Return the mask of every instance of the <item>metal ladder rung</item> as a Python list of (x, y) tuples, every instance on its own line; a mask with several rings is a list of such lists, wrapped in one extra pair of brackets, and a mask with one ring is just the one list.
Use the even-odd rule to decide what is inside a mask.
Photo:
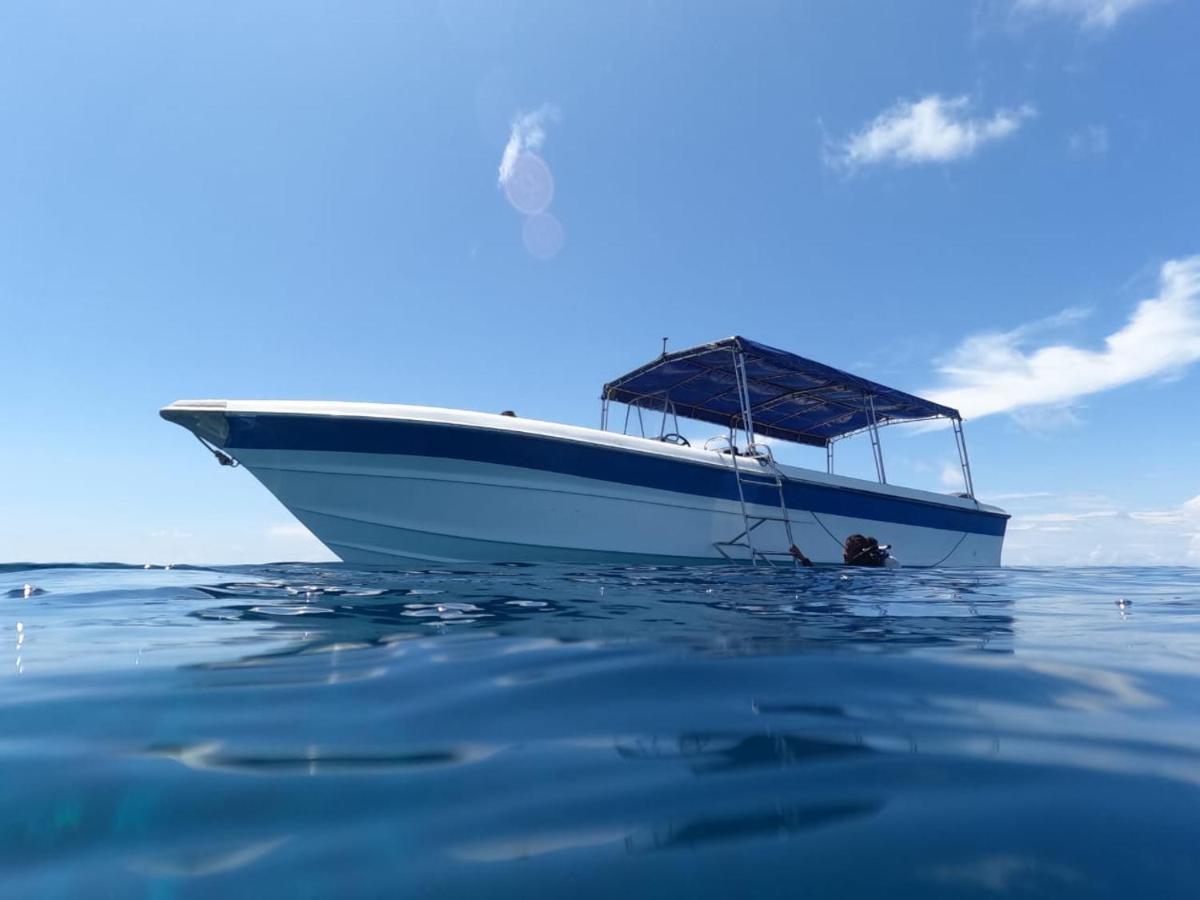
[[(759, 460), (760, 464), (769, 467), (767, 471), (744, 471), (739, 467), (737, 457), (732, 457), (733, 468), (745, 530), (731, 541), (713, 543), (715, 548), (726, 558), (730, 558), (723, 548), (745, 548), (748, 552), (752, 563), (760, 559), (772, 565), (770, 557), (791, 557), (790, 549), (794, 542), (789, 511), (786, 506), (784, 491), (784, 478), (777, 468), (769, 452)], [(754, 547), (752, 531), (768, 521), (783, 523), (789, 545), (788, 551), (761, 551)], [(777, 490), (781, 515), (767, 515), (753, 514), (748, 511), (744, 490), (745, 486), (773, 488)]]

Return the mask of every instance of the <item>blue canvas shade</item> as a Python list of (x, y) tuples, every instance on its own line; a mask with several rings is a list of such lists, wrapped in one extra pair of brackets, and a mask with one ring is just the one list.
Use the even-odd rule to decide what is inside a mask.
[(750, 413), (755, 434), (823, 448), (834, 440), (870, 427), (872, 405), (877, 425), (940, 417), (961, 419), (957, 410), (736, 335), (707, 345), (667, 354), (605, 385), (603, 399), (660, 410), (666, 408), (679, 416), (737, 429), (744, 428), (737, 373), (738, 354), (744, 361)]

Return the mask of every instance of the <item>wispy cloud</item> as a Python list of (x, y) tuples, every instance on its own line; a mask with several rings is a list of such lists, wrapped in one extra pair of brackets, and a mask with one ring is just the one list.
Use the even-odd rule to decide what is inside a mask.
[(1136, 9), (1149, 5), (1157, 0), (1015, 0), (1014, 7), (1020, 13), (1057, 15), (1069, 18), (1089, 29), (1106, 30), (1115, 26), (1122, 17)]
[(899, 101), (845, 141), (833, 156), (834, 161), (849, 168), (889, 162), (902, 165), (940, 163), (968, 158), (984, 145), (1011, 135), (1037, 111), (1028, 104), (1014, 109), (1000, 109), (986, 117), (971, 117), (969, 97), (944, 98), (934, 94), (915, 101)]
[(518, 159), (522, 153), (538, 151), (545, 141), (546, 133), (545, 128), (547, 123), (555, 120), (559, 114), (557, 108), (547, 103), (532, 112), (519, 113), (512, 122), (509, 138), (504, 148), (498, 170), (498, 183), (502, 186), (507, 183), (513, 172)]
[(270, 539), (291, 541), (295, 540), (306, 541), (317, 541), (310, 531), (302, 524), (298, 522), (272, 525), (266, 530), (266, 536)]
[(1053, 326), (1076, 320), (1084, 313), (1071, 309), (1051, 319), (1005, 332), (982, 334), (967, 338), (939, 366), (944, 381), (927, 394), (971, 417), (1039, 408), (1064, 407), (1084, 397), (1144, 379), (1178, 374), (1200, 358), (1200, 255), (1166, 262), (1160, 269), (1158, 295), (1139, 303), (1124, 326), (1106, 337), (1102, 349), (1090, 349), (1057, 343), (1030, 349), (1031, 338)]
[(1155, 564), (1200, 565), (1200, 495), (1174, 507), (1156, 510), (1129, 510), (1103, 497), (1104, 507), (1092, 509), (1093, 498), (1046, 494), (1041, 497), (1013, 501), (1009, 509), (1013, 514), (1005, 549), (1005, 563), (1012, 565), (1142, 565)]
[(1053, 492), (1043, 491), (1022, 491), (1020, 492), (1012, 492), (988, 494), (986, 500), (991, 503), (999, 503), (1016, 501), (1040, 500), (1056, 496)]
[(1120, 513), (1115, 509), (1106, 509), (1102, 510), (1092, 510), (1069, 512), (1058, 512), (1024, 516), (1020, 518), (1020, 522), (1039, 523), (1077, 523), (1097, 519), (1111, 519), (1119, 517)]
[(964, 474), (960, 464), (956, 462), (943, 462), (939, 474), (939, 481), (944, 489), (958, 491), (965, 490)]
[(1071, 154), (1077, 156), (1103, 156), (1109, 148), (1109, 138), (1108, 129), (1101, 125), (1092, 125), (1068, 135), (1068, 148)]
[[(1151, 525), (1180, 526), (1192, 526), (1198, 533), (1192, 537), (1200, 538), (1200, 494), (1174, 509), (1131, 512), (1131, 516), (1134, 520)], [(1200, 543), (1197, 543), (1197, 559), (1200, 560)]]

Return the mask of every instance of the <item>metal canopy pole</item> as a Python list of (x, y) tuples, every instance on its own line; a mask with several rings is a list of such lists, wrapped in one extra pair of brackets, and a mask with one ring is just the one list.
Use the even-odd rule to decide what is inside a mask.
[(753, 443), (753, 424), (749, 398), (744, 355), (736, 346), (733, 350), (735, 374), (738, 388), (739, 401), (742, 410), (743, 430), (745, 431), (747, 447)]
[(609, 408), (610, 401), (608, 395), (602, 397), (601, 416), (601, 431), (607, 431), (608, 424)]
[(827, 473), (832, 475), (834, 472), (834, 442), (831, 438), (826, 444), (827, 468)]
[(866, 394), (864, 398), (866, 402), (871, 440), (877, 469), (878, 480), (882, 484), (887, 484), (886, 480), (881, 445), (879, 437), (877, 419), (873, 395)]
[(968, 496), (975, 500), (975, 494), (963, 427), (961, 418), (954, 418), (953, 423), (954, 431), (964, 478), (964, 482)]

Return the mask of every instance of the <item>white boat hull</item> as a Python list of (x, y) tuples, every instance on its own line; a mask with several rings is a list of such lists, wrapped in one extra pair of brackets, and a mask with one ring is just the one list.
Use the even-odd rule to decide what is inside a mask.
[[(390, 406), (393, 416), (357, 417), (347, 434), (346, 419), (318, 411), (300, 412), (287, 404), (253, 405), (253, 409), (184, 407), (178, 403), (163, 413), (221, 448), (244, 466), (334, 553), (347, 562), (372, 565), (489, 562), (628, 562), (698, 564), (750, 560), (749, 548), (727, 545), (746, 530), (729, 456), (592, 430), (473, 413)], [(906, 566), (997, 566), (1000, 562), (1005, 516), (972, 501), (783, 467), (789, 495), (813, 499), (813, 509), (788, 501), (793, 541), (816, 563), (841, 563), (844, 539), (853, 532), (877, 537)], [(765, 520), (750, 535), (757, 551), (785, 555), (789, 542), (782, 522)], [(749, 521), (781, 514), (776, 492), (749, 493)], [(853, 514), (856, 508), (878, 508), (886, 514), (876, 518)], [(404, 422), (404, 433), (391, 434), (386, 422)], [(319, 427), (308, 416), (325, 417)], [(401, 452), (387, 452), (399, 440)], [(486, 460), (493, 447), (498, 461)]]

